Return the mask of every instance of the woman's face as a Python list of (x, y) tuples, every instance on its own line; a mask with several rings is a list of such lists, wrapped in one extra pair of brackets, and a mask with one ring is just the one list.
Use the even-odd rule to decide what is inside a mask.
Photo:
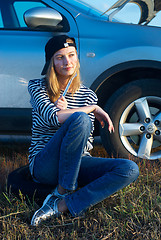
[(70, 47), (60, 49), (60, 50), (55, 53), (53, 57), (54, 64), (55, 70), (57, 74), (58, 77), (67, 77), (67, 78), (71, 76), (74, 72), (77, 65), (78, 58), (77, 57), (77, 53), (75, 47), (71, 46), (68, 46)]

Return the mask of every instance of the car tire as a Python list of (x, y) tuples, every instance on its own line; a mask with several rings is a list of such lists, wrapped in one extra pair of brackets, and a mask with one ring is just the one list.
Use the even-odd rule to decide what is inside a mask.
[(157, 79), (141, 79), (129, 83), (125, 85), (119, 89), (110, 97), (105, 106), (104, 109), (110, 116), (113, 122), (115, 128), (115, 132), (110, 134), (108, 131), (108, 126), (106, 123), (105, 128), (100, 128), (100, 132), (103, 144), (108, 153), (113, 157), (118, 157), (134, 159), (148, 159), (150, 160), (161, 159), (161, 80)]

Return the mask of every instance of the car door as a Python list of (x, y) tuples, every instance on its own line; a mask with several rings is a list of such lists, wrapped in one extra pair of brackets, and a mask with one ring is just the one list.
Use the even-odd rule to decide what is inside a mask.
[[(77, 36), (77, 32), (76, 27), (71, 15), (63, 8), (52, 1), (41, 1), (33, 0), (29, 1), (17, 0), (8, 0), (4, 1), (0, 1), (0, 134), (13, 134), (29, 132), (31, 127), (31, 113), (30, 98), (27, 89), (28, 81), (31, 79), (43, 77), (40, 74), (44, 64), (44, 47), (48, 39), (55, 34), (60, 34), (61, 32), (71, 34)], [(46, 31), (29, 29), (25, 23), (23, 15), (26, 10), (33, 8), (34, 7), (51, 7), (58, 11), (63, 16), (63, 28), (60, 30), (50, 31)]]

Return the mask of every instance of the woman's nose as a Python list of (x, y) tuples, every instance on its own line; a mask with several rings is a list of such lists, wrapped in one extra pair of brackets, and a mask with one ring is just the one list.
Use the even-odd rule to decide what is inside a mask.
[(70, 61), (68, 57), (66, 55), (64, 58), (64, 64), (67, 65), (71, 62)]

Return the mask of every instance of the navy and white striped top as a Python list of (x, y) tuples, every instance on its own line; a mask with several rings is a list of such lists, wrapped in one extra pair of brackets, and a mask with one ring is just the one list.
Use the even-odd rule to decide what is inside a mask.
[[(60, 109), (57, 108), (51, 101), (47, 93), (46, 86), (44, 77), (40, 79), (29, 80), (28, 90), (32, 99), (30, 100), (32, 107), (32, 136), (31, 145), (29, 149), (29, 164), (31, 173), (33, 172), (33, 168), (34, 158), (39, 151), (44, 148), (44, 147), (54, 134), (61, 126), (58, 120), (57, 113)], [(68, 92), (65, 97), (68, 103), (67, 108), (70, 109), (96, 104), (98, 100), (96, 94), (92, 90), (88, 88), (83, 85), (82, 84), (80, 88), (73, 96)], [(84, 149), (84, 153), (86, 153), (92, 149), (92, 144), (93, 140), (92, 135), (94, 128), (94, 120), (95, 118), (93, 113), (89, 113), (93, 126), (90, 137), (89, 137), (86, 148)]]

